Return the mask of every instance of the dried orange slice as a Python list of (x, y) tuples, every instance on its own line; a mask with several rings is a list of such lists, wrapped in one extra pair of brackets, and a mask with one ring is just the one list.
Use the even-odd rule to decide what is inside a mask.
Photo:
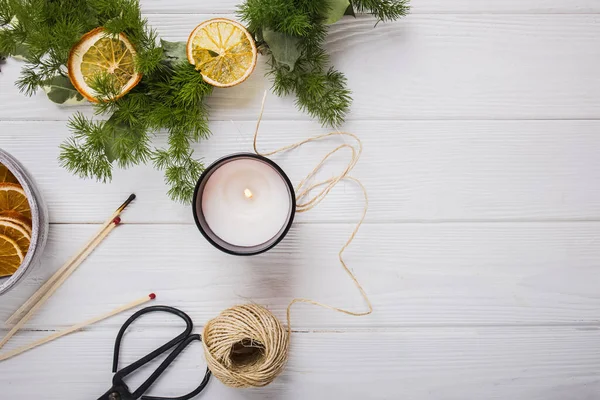
[(15, 211), (30, 219), (31, 219), (31, 210), (24, 190), (20, 185), (12, 183), (0, 183), (0, 212), (9, 211)]
[(187, 44), (187, 57), (190, 63), (195, 66), (207, 83), (219, 87), (229, 87), (237, 85), (247, 79), (255, 68), (257, 60), (257, 49), (253, 37), (244, 26), (235, 21), (223, 18), (216, 18), (204, 22), (196, 27), (189, 37)]
[(28, 232), (30, 237), (32, 233), (32, 220), (15, 211), (2, 211), (0, 214), (0, 222), (4, 221), (16, 224), (20, 226)]
[(0, 182), (19, 183), (17, 179), (4, 164), (0, 164)]
[(8, 237), (16, 242), (25, 257), (30, 245), (31, 237), (30, 233), (18, 224), (6, 221), (0, 221), (0, 234)]
[(4, 235), (0, 235), (0, 277), (4, 277), (13, 275), (22, 263), (24, 257), (23, 253), (16, 242), (12, 239)]
[(97, 93), (89, 86), (99, 75), (107, 73), (113, 77), (118, 87), (118, 94), (115, 98), (121, 98), (138, 84), (143, 76), (136, 70), (135, 63), (136, 51), (132, 44), (124, 34), (110, 35), (101, 27), (93, 30), (84, 35), (81, 39), (70, 51), (68, 62), (68, 72), (71, 82), (78, 91), (91, 102), (98, 102)]

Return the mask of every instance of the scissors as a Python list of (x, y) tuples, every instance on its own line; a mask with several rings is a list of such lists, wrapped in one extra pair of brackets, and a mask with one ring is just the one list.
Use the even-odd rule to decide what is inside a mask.
[[(201, 336), (198, 334), (191, 334), (193, 327), (193, 323), (190, 317), (185, 313), (177, 309), (166, 306), (151, 306), (138, 311), (129, 318), (120, 329), (115, 342), (112, 371), (114, 375), (111, 389), (101, 396), (98, 400), (136, 400), (141, 398), (141, 400), (186, 400), (191, 399), (200, 393), (206, 387), (211, 375), (210, 370), (207, 368), (205, 375), (199, 387), (193, 391), (183, 396), (170, 398), (166, 397), (142, 396), (155, 382), (184, 349), (192, 342), (196, 340), (201, 341)], [(183, 319), (186, 324), (186, 328), (181, 334), (158, 348), (149, 354), (141, 358), (125, 368), (118, 370), (118, 361), (122, 338), (126, 330), (136, 319), (145, 314), (154, 312), (165, 312), (173, 314)], [(162, 354), (174, 347), (174, 349), (150, 376), (142, 385), (132, 393), (123, 380), (127, 376)]]

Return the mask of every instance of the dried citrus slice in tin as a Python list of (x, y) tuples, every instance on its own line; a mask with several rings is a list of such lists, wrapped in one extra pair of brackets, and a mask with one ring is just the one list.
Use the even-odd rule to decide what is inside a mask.
[(90, 101), (98, 102), (97, 94), (90, 86), (99, 75), (108, 74), (114, 78), (118, 93), (115, 98), (122, 97), (137, 85), (143, 76), (136, 70), (135, 63), (136, 52), (133, 45), (124, 34), (112, 35), (100, 27), (93, 30), (84, 35), (81, 39), (71, 50), (68, 61), (68, 71), (70, 80), (77, 90)]
[(17, 179), (5, 165), (1, 164), (0, 165), (0, 182), (19, 183)]
[(28, 251), (30, 244), (31, 236), (29, 232), (25, 228), (18, 224), (6, 221), (0, 221), (0, 234), (8, 237), (16, 242), (23, 254), (24, 257)]
[(31, 210), (24, 190), (20, 185), (12, 183), (0, 183), (0, 212), (9, 211), (14, 211), (31, 220)]
[(230, 87), (245, 81), (255, 68), (257, 59), (257, 48), (252, 36), (245, 27), (238, 22), (223, 18), (216, 18), (204, 22), (196, 27), (189, 37), (187, 44), (187, 55), (189, 62), (195, 66), (207, 83), (219, 87)]
[(16, 242), (12, 239), (4, 235), (0, 235), (0, 277), (10, 276), (14, 274), (22, 263), (24, 257), (23, 253)]
[(0, 211), (0, 223), (4, 221), (16, 224), (20, 226), (28, 232), (29, 236), (33, 235), (32, 234), (32, 220), (15, 211)]

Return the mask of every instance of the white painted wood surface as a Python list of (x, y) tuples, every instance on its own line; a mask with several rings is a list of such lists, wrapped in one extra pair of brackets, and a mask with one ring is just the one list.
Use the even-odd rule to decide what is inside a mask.
[[(517, 220), (558, 221), (599, 219), (600, 213), (600, 187), (589, 182), (600, 181), (600, 159), (595, 152), (600, 146), (600, 121), (572, 121), (354, 121), (347, 123), (344, 129), (360, 133), (364, 146), (363, 156), (354, 173), (369, 189), (371, 206), (367, 218), (368, 222), (512, 221)], [(32, 159), (28, 166), (43, 190), (50, 205), (50, 220), (57, 223), (100, 223), (113, 205), (118, 204), (133, 190), (141, 197), (127, 214), (127, 222), (142, 223), (160, 222), (193, 224), (190, 208), (168, 200), (161, 173), (148, 166), (118, 172), (112, 184), (106, 185), (72, 176), (58, 165), (59, 145), (70, 135), (64, 121), (0, 122), (0, 134), (6, 149), (20, 159)], [(214, 121), (211, 125), (215, 137), (196, 146), (197, 154), (209, 163), (226, 154), (251, 150), (255, 121)], [(342, 183), (318, 208), (297, 217), (299, 221), (323, 222), (355, 220), (362, 209), (358, 190), (350, 183)], [(264, 121), (259, 142), (262, 149), (272, 149), (324, 131), (317, 122)], [(275, 158), (295, 182), (299, 182), (331, 147), (331, 143), (308, 146), (294, 153)], [(344, 168), (341, 156), (338, 162), (328, 165), (324, 175)]]
[[(355, 173), (368, 187), (371, 204), (367, 220), (346, 258), (373, 300), (375, 314), (364, 318), (346, 317), (306, 305), (293, 308), (293, 335), (289, 367), (271, 387), (254, 390), (231, 390), (214, 380), (200, 399), (379, 399), (454, 400), (477, 399), (545, 400), (596, 400), (600, 398), (600, 109), (600, 3), (593, 0), (414, 0), (414, 14), (401, 21), (374, 26), (370, 17), (344, 21), (332, 29), (328, 44), (335, 66), (346, 73), (356, 101), (344, 129), (359, 134), (366, 148)], [(160, 174), (147, 166), (116, 172), (113, 184), (105, 185), (72, 177), (57, 164), (58, 146), (69, 134), (64, 122), (74, 110), (55, 107), (41, 95), (26, 99), (13, 87), (20, 65), (10, 60), (0, 75), (0, 146), (19, 158), (35, 176), (49, 204), (52, 224), (44, 265), (12, 292), (0, 299), (0, 321), (5, 319), (93, 233), (101, 221), (132, 191), (140, 196), (123, 217), (125, 223), (91, 257), (9, 346), (17, 346), (100, 313), (154, 290), (162, 303), (180, 307), (192, 316), (199, 332), (204, 322), (228, 306), (250, 300), (266, 305), (283, 319), (288, 300), (298, 295), (361, 310), (363, 305), (356, 289), (337, 264), (337, 253), (361, 211), (360, 194), (351, 184), (340, 186), (316, 209), (300, 217), (285, 241), (268, 254), (250, 258), (233, 258), (210, 248), (193, 225), (189, 208), (168, 201)], [(95, 399), (109, 387), (113, 337), (127, 315), (123, 315), (0, 364), (0, 399)], [(248, 150), (262, 92), (269, 87), (262, 64), (250, 80), (237, 88), (217, 91), (211, 102), (213, 137), (195, 147), (207, 163), (226, 153)], [(141, 0), (145, 13), (166, 40), (183, 40), (194, 25), (215, 14), (232, 15), (237, 0)], [(276, 147), (325, 131), (294, 108), (292, 99), (269, 98), (261, 135), (263, 147)], [(178, 396), (198, 383), (205, 365), (198, 345), (160, 383), (152, 394)], [(124, 363), (148, 351), (173, 333), (168, 317), (152, 317), (135, 326), (125, 345)], [(297, 182), (332, 145), (325, 142), (276, 159)], [(323, 173), (327, 176), (344, 166), (340, 157)]]

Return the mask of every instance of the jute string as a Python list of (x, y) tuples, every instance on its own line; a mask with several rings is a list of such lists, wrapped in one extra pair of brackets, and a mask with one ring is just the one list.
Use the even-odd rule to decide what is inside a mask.
[[(317, 206), (339, 182), (345, 180), (355, 182), (360, 188), (364, 196), (364, 207), (360, 218), (351, 234), (339, 252), (338, 257), (343, 268), (354, 282), (366, 303), (368, 310), (360, 312), (348, 310), (305, 298), (294, 298), (287, 307), (287, 331), (268, 309), (255, 304), (240, 305), (227, 309), (206, 324), (203, 334), (203, 343), (208, 366), (214, 375), (225, 384), (232, 387), (260, 387), (268, 385), (281, 373), (287, 361), (291, 332), (291, 307), (297, 303), (308, 303), (352, 316), (364, 316), (372, 313), (373, 307), (365, 291), (354, 274), (348, 267), (343, 257), (345, 251), (353, 241), (365, 218), (369, 205), (366, 187), (357, 179), (349, 175), (359, 160), (363, 149), (361, 140), (352, 133), (337, 131), (309, 138), (293, 144), (265, 153), (258, 151), (258, 134), (264, 110), (266, 97), (265, 92), (254, 135), (253, 146), (255, 153), (267, 157), (293, 150), (308, 143), (315, 142), (338, 136), (351, 138), (355, 144), (344, 143), (327, 153), (317, 165), (296, 187), (297, 213), (307, 212)], [(331, 178), (322, 181), (312, 182), (316, 175), (333, 155), (345, 149), (351, 150), (351, 158), (343, 171)], [(311, 197), (311, 192), (317, 189), (321, 190)]]

